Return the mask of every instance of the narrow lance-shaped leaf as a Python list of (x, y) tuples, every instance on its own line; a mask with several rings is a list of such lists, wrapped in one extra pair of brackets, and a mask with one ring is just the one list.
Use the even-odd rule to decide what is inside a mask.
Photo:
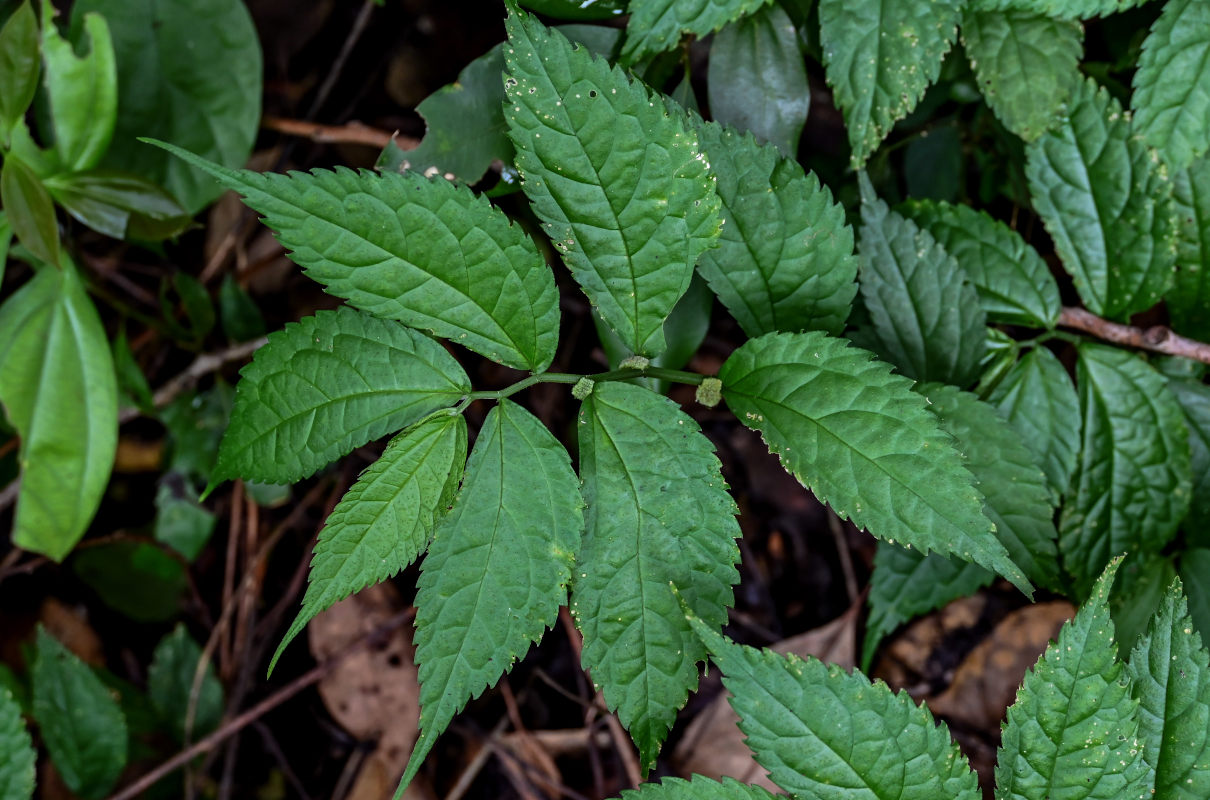
[(44, 81), (52, 125), (54, 149), (61, 164), (69, 171), (85, 170), (96, 166), (106, 151), (112, 138), (117, 117), (117, 70), (115, 52), (107, 22), (101, 14), (90, 14), (83, 17), (82, 34), (75, 39), (83, 55), (77, 55), (75, 46), (61, 36), (53, 19), (55, 12), (50, 0), (42, 0), (42, 53), (46, 68)]
[(448, 508), (462, 476), (467, 447), (466, 421), (461, 414), (437, 415), (397, 435), (379, 458), (363, 473), (331, 513), (320, 532), (311, 563), (308, 586), (300, 612), (284, 636), (269, 666), (270, 673), (287, 645), (318, 614), (352, 594), (391, 577), (416, 560), (426, 548), (433, 529)]
[(1164, 169), (1154, 161), (1144, 144), (1132, 134), (1130, 122), (1117, 101), (1088, 77), (1076, 88), (1065, 120), (1027, 147), (1026, 173), (1035, 207), (1054, 241), (1057, 252), (1087, 307), (1096, 314), (1122, 320), (1157, 303), (1173, 282), (1175, 257), (1175, 219), (1171, 213), (1172, 183)]
[(787, 470), (837, 513), (881, 538), (975, 562), (1006, 577), (1028, 595), (1032, 591), (1028, 580), (994, 535), (992, 523), (982, 514), (982, 499), (952, 443), (907, 379), (892, 373), (888, 364), (874, 360), (870, 353), (818, 332), (762, 336), (745, 343), (730, 356), (720, 371), (724, 400), (742, 422), (760, 433)]
[(692, 615), (688, 618), (722, 672), (724, 686), (732, 692), (731, 704), (737, 713), (749, 748), (777, 785), (795, 797), (813, 800), (848, 800), (855, 797), (885, 800), (978, 800), (980, 796), (977, 777), (943, 725), (937, 725), (927, 708), (917, 705), (906, 692), (894, 693), (884, 682), (873, 683), (859, 671), (848, 672), (836, 665), (827, 665), (815, 658), (802, 659), (735, 644)]
[(23, 118), (36, 93), (39, 74), (39, 36), (37, 19), (29, 0), (23, 0), (7, 19), (0, 31), (0, 147), (7, 148), (11, 128)]
[(642, 57), (673, 49), (685, 33), (702, 37), (721, 28), (728, 23), (752, 13), (766, 4), (771, 0), (643, 0), (643, 2), (631, 3), (626, 38), (620, 58), (623, 64), (632, 64)]
[(1174, 288), (1165, 298), (1173, 328), (1184, 335), (1201, 340), (1210, 339), (1210, 274), (1210, 158), (1204, 157), (1176, 175), (1173, 184), (1173, 211), (1178, 220), (1177, 255), (1177, 269)]
[(34, 171), (17, 156), (10, 152), (0, 166), (0, 204), (6, 212), (8, 222), (20, 243), (30, 250), (33, 255), (49, 264), (59, 266), (61, 250), (57, 220), (52, 197)]
[(1150, 777), (1138, 732), (1138, 704), (1131, 696), (1130, 680), (1118, 656), (1107, 600), (1119, 560), (1113, 561), (1097, 581), (1089, 599), (1073, 620), (1063, 626), (1057, 642), (1050, 645), (1042, 658), (1027, 674), (1014, 704), (1009, 709), (997, 757), (996, 796), (1002, 800), (1043, 800), (1060, 797), (1069, 800), (1142, 800), (1148, 796)]
[(677, 778), (663, 778), (660, 783), (645, 783), (636, 790), (626, 790), (621, 793), (620, 800), (775, 800), (775, 796), (762, 787), (743, 784), (731, 777), (724, 777), (720, 783), (696, 774), (689, 780)]
[(644, 771), (653, 764), (668, 731), (698, 678), (697, 662), (706, 656), (703, 648), (686, 623), (670, 585), (676, 586), (685, 602), (711, 625), (722, 627), (738, 575), (734, 565), (738, 560), (736, 511), (711, 446), (694, 422), (668, 399), (640, 387), (617, 383), (598, 384), (586, 399), (580, 414), (579, 443), (584, 496), (588, 505), (584, 545), (577, 562), (571, 609), (584, 636), (583, 662), (638, 746)]
[(421, 691), (421, 733), (395, 798), (399, 797), (455, 714), (503, 675), (555, 621), (559, 606), (566, 601), (566, 588), (583, 529), (582, 500), (567, 451), (533, 415), (506, 399), (489, 412), (468, 461), (464, 483), (451, 511), (437, 526), (418, 584), (415, 644)]
[(371, 440), (403, 428), (435, 410), (451, 405), (470, 390), (469, 380), (459, 365), (439, 343), (396, 322), (374, 318), (345, 306), (332, 311), (321, 311), (269, 336), (268, 343), (257, 351), (252, 362), (242, 370), (229, 426), (223, 438), (212, 481), (235, 477), (270, 483), (292, 483)]
[(443, 179), (430, 180), (418, 175), (360, 173), (341, 168), (283, 175), (226, 169), (166, 143), (156, 143), (240, 193), (248, 205), (258, 211), (310, 277), (324, 285), (329, 292), (378, 317), (395, 319), (454, 341), (507, 366), (539, 372), (548, 368), (557, 344), (559, 312), (554, 278), (533, 241), (484, 198)]
[(1111, 557), (1122, 552), (1159, 551), (1174, 536), (1191, 500), (1191, 471), (1188, 435), (1180, 405), (1165, 388), (1164, 378), (1137, 355), (1101, 344), (1080, 345), (1077, 372), (1083, 430), (1077, 470), (1060, 519), (1059, 544), (1067, 571), (1073, 575), (1078, 592), (1084, 593)]
[(0, 759), (0, 800), (30, 800), (33, 796), (35, 781), (36, 753), (32, 746), (32, 740), (23, 720), (20, 706), (7, 687), (0, 685), (0, 752), (4, 757)]
[(719, 236), (719, 202), (705, 156), (696, 136), (679, 116), (674, 116), (645, 88), (582, 47), (573, 47), (560, 32), (548, 30), (527, 13), (512, 9), (506, 22), (506, 115), (524, 189), (551, 240), (599, 313), (635, 354), (651, 357), (665, 349), (661, 324), (687, 288), (698, 258)]
[(939, 75), (942, 61), (956, 38), (962, 4), (956, 0), (819, 0), (820, 37), (827, 80), (845, 117), (852, 153), (852, 166), (860, 168), (898, 121), (913, 110), (927, 88)]

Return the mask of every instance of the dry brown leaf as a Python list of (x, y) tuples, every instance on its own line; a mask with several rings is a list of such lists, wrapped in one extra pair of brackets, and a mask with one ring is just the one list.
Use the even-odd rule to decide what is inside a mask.
[(84, 662), (92, 666), (103, 666), (105, 662), (103, 648), (100, 638), (86, 620), (83, 609), (72, 609), (53, 597), (48, 597), (43, 603), (39, 612), (39, 622), (44, 626), (48, 633)]

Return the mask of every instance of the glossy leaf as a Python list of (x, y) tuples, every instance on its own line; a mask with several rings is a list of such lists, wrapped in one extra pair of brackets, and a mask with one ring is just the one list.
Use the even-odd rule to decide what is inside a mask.
[(976, 776), (942, 724), (938, 725), (926, 707), (918, 706), (906, 692), (895, 693), (881, 681), (873, 683), (862, 673), (823, 663), (815, 658), (802, 659), (735, 644), (692, 615), (693, 630), (702, 638), (723, 675), (723, 685), (733, 693), (731, 704), (738, 714), (747, 745), (777, 785), (795, 797), (816, 800), (847, 800), (857, 797), (885, 800), (977, 800), (981, 797)]
[(0, 205), (5, 210), (9, 224), (18, 241), (37, 257), (49, 264), (59, 265), (60, 247), (57, 221), (52, 198), (34, 172), (15, 155), (10, 153), (0, 165)]
[(1077, 592), (1084, 593), (1110, 558), (1123, 552), (1158, 551), (1172, 539), (1191, 502), (1191, 471), (1188, 435), (1180, 405), (1165, 388), (1164, 379), (1139, 356), (1103, 345), (1081, 344), (1077, 372), (1083, 430), (1078, 465), (1060, 520), (1060, 546), (1066, 569), (1074, 576)]
[(151, 704), (179, 742), (197, 741), (218, 727), (223, 712), (223, 690), (210, 663), (205, 666), (196, 697), (193, 692), (196, 671), (203, 654), (201, 647), (190, 637), (183, 625), (179, 624), (156, 645), (148, 671), (148, 693)]
[(716, 629), (726, 621), (738, 575), (735, 565), (738, 561), (736, 509), (721, 476), (719, 461), (699, 427), (670, 400), (642, 388), (618, 383), (598, 384), (584, 402), (579, 419), (580, 468), (587, 511), (587, 530), (576, 568), (570, 608), (584, 636), (582, 662), (639, 747), (642, 769), (652, 767), (664, 738), (698, 679), (698, 663), (706, 653), (686, 622), (671, 587), (675, 586), (686, 604)]
[(135, 173), (167, 189), (191, 215), (214, 200), (223, 191), (204, 172), (138, 141), (136, 137), (156, 137), (228, 167), (242, 167), (250, 153), (261, 121), (262, 61), (257, 32), (244, 0), (76, 0), (72, 10), (72, 30), (78, 29), (86, 13), (97, 12), (108, 20), (115, 48), (123, 56), (118, 66), (118, 120), (113, 140), (104, 160), (104, 167)]
[(978, 293), (981, 304), (988, 316), (995, 321), (1053, 328), (1057, 322), (1061, 308), (1058, 286), (1042, 258), (1012, 228), (969, 206), (925, 201), (912, 201), (901, 207), (902, 213), (931, 235), (957, 262)]
[(1201, 340), (1210, 340), (1210, 275), (1210, 158), (1202, 158), (1188, 168), (1176, 174), (1173, 183), (1173, 211), (1178, 221), (1177, 254), (1177, 270), (1174, 288), (1165, 298), (1173, 327), (1183, 335)]
[(514, 10), (505, 23), (510, 37), (506, 46), (506, 114), (525, 191), (554, 244), (595, 307), (633, 353), (650, 357), (665, 349), (661, 324), (688, 287), (698, 255), (715, 244), (719, 234), (718, 198), (696, 135), (681, 118), (669, 115), (646, 88), (581, 47), (575, 49), (561, 33), (548, 30), (526, 13)]
[(1009, 708), (996, 768), (997, 799), (1005, 800), (1041, 800), (1060, 797), (1072, 800), (1140, 800), (1148, 796), (1149, 774), (1138, 735), (1138, 703), (1131, 697), (1129, 677), (1118, 657), (1107, 599), (1117, 566), (1117, 560), (1108, 567), (1094, 586), (1092, 595), (1073, 620), (1062, 626), (1057, 643), (1052, 642), (1039, 662), (1027, 674), (1014, 704)]
[(270, 673), (287, 645), (317, 615), (351, 594), (391, 577), (415, 561), (427, 547), (434, 528), (447, 511), (461, 479), (467, 451), (466, 421), (461, 415), (435, 416), (401, 433), (392, 440), (379, 459), (366, 470), (331, 513), (319, 535), (311, 563), (308, 587), (300, 610), (270, 662)]
[(172, 196), (159, 186), (133, 174), (102, 170), (67, 173), (50, 177), (44, 183), (51, 196), (73, 217), (94, 230), (117, 239), (158, 240), (178, 235), (191, 223), (189, 217)]
[(772, 800), (776, 797), (761, 787), (741, 783), (733, 778), (724, 777), (720, 783), (699, 775), (695, 775), (689, 780), (671, 777), (662, 779), (659, 783), (645, 783), (636, 790), (626, 790), (621, 793), (620, 800)]
[(726, 26), (715, 36), (711, 45), (707, 87), (712, 118), (718, 123), (752, 133), (758, 141), (775, 145), (784, 157), (794, 159), (809, 109), (810, 95), (804, 58), (799, 46), (797, 31), (788, 14), (779, 5), (771, 4)]
[(114, 133), (118, 106), (118, 88), (115, 49), (106, 19), (100, 14), (84, 14), (73, 38), (75, 45), (62, 37), (53, 21), (55, 12), (49, 0), (42, 0), (42, 54), (45, 65), (44, 83), (51, 116), (54, 149), (62, 166), (71, 171), (87, 170), (97, 165), (108, 148)]
[(701, 37), (721, 29), (727, 24), (757, 11), (770, 0), (645, 0), (629, 5), (630, 16), (620, 62), (629, 65), (644, 57), (673, 49), (685, 33)]
[(891, 373), (889, 365), (873, 359), (870, 353), (818, 332), (764, 336), (745, 343), (728, 358), (719, 373), (726, 403), (743, 423), (759, 432), (787, 470), (838, 513), (879, 537), (921, 550), (952, 554), (1000, 573), (1028, 594), (1031, 584), (994, 535), (991, 522), (982, 514), (982, 499), (949, 436), (943, 432), (921, 396), (911, 391), (911, 381)]
[(934, 380), (965, 387), (976, 381), (985, 349), (986, 319), (976, 292), (957, 262), (930, 234), (896, 212), (875, 196), (867, 177), (860, 177), (862, 197), (860, 244), (861, 265), (860, 288), (865, 305), (870, 313), (878, 352), (909, 378), (923, 381)]
[(35, 784), (36, 753), (29, 733), (22, 718), (21, 707), (8, 688), (0, 684), (0, 754), (4, 754), (0, 761), (0, 800), (30, 800), (33, 796)]
[(927, 87), (938, 77), (943, 59), (956, 39), (961, 10), (959, 0), (819, 0), (820, 39), (827, 80), (844, 115), (852, 151), (851, 165), (860, 169), (897, 122), (914, 109)]
[[(24, 0), (15, 9), (0, 29), (0, 147), (7, 147), (10, 132), (14, 125), (23, 118), (35, 95), (38, 84), (40, 60), (38, 22), (30, 2)], [(0, 798), (6, 796), (0, 792)]]
[(477, 438), (466, 469), (466, 478), (450, 513), (438, 524), (418, 582), (415, 644), (420, 683), (421, 733), (396, 796), (401, 795), (435, 742), (457, 712), (510, 669), (556, 620), (559, 606), (566, 602), (566, 589), (583, 530), (583, 503), (567, 451), (533, 415), (506, 399), (490, 411)]
[(285, 175), (226, 169), (177, 148), (159, 144), (243, 195), (245, 203), (260, 213), (308, 276), (360, 309), (448, 338), (507, 366), (541, 372), (551, 363), (557, 343), (559, 313), (554, 278), (533, 241), (484, 198), (442, 179), (430, 180), (418, 175), (377, 174), (340, 168)]
[(454, 404), (469, 391), (469, 380), (455, 360), (436, 341), (392, 321), (374, 318), (344, 306), (334, 311), (321, 311), (272, 335), (241, 374), (230, 424), (223, 439), (212, 481), (236, 477), (271, 483), (292, 483), (367, 442), (400, 429), (441, 408)]
[(1153, 160), (1144, 144), (1132, 136), (1130, 122), (1117, 101), (1091, 79), (1085, 79), (1074, 92), (1067, 119), (1027, 147), (1026, 173), (1036, 210), (1054, 241), (1057, 252), (1086, 306), (1095, 314), (1122, 320), (1155, 304), (1173, 283), (1175, 219), (1171, 214), (1171, 182)]
[(1178, 170), (1186, 168), (1210, 149), (1210, 7), (1197, 0), (1168, 0), (1143, 44), (1133, 82), (1133, 130), (1156, 148), (1171, 167)]
[(1189, 442), (1191, 457), (1191, 473), (1193, 478), (1191, 503), (1183, 526), (1189, 534), (1204, 537), (1210, 536), (1210, 386), (1190, 380), (1169, 379), (1168, 386), (1180, 405), (1189, 434)]
[(32, 713), (39, 726), (42, 740), (64, 784), (75, 794), (88, 800), (104, 797), (117, 780), (127, 761), (127, 732), (125, 719), (119, 706), (109, 690), (89, 668), (39, 626), (37, 637), (37, 655), (31, 671), (33, 688)]

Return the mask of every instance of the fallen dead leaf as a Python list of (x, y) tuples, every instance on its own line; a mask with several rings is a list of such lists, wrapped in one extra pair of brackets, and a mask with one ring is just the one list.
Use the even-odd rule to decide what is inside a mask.
[(48, 633), (84, 662), (92, 666), (103, 666), (105, 662), (103, 647), (100, 638), (87, 621), (83, 609), (72, 609), (53, 597), (47, 597), (39, 610), (39, 622), (44, 626)]

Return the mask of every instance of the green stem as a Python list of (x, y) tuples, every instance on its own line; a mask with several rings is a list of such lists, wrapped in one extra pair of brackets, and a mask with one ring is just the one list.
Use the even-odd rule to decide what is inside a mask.
[(649, 367), (645, 369), (627, 368), (589, 375), (550, 372), (529, 376), (501, 390), (489, 390), (470, 392), (454, 407), (454, 413), (461, 413), (471, 403), (477, 400), (492, 400), (499, 401), (540, 383), (574, 384), (586, 377), (595, 382), (626, 380), (642, 377), (650, 377), (683, 384), (700, 385), (706, 376), (692, 372), (655, 367)]

